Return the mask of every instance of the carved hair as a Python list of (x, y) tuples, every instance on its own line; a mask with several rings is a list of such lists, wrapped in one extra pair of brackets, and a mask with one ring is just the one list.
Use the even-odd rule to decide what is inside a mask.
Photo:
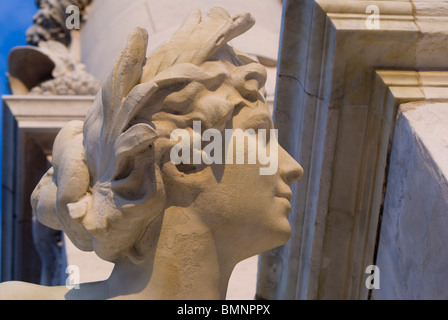
[(64, 230), (77, 247), (87, 251), (94, 250), (104, 260), (115, 261), (126, 254), (136, 260), (135, 248), (142, 245), (149, 225), (164, 211), (166, 196), (160, 168), (174, 143), (170, 139), (170, 133), (177, 128), (192, 128), (192, 121), (201, 120), (204, 130), (212, 127), (222, 131), (233, 115), (235, 107), (256, 106), (259, 100), (264, 101), (261, 91), (266, 79), (265, 69), (250, 57), (228, 46), (227, 42), (248, 30), (255, 22), (248, 13), (231, 17), (220, 7), (211, 10), (203, 21), (199, 10), (191, 15), (171, 39), (146, 60), (147, 34), (143, 29), (135, 29), (128, 38), (127, 44), (112, 72), (103, 85), (86, 117), (85, 122), (75, 121), (69, 123), (62, 129), (55, 140), (53, 152), (53, 166), (42, 179), (32, 195), (33, 210), (41, 222), (53, 228)]

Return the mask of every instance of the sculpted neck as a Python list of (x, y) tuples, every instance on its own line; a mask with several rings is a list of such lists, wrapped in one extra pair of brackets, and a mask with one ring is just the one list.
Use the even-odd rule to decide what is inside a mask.
[(170, 208), (164, 214), (161, 231), (157, 244), (153, 252), (149, 252), (141, 264), (134, 264), (127, 257), (117, 263), (109, 279), (104, 282), (104, 292), (106, 298), (153, 299), (225, 299), (228, 281), (236, 263), (221, 254), (216, 245), (213, 235), (195, 215), (189, 213), (186, 209), (176, 208)]

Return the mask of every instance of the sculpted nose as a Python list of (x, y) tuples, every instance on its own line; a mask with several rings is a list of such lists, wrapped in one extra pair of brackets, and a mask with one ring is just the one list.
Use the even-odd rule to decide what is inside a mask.
[(283, 148), (279, 147), (280, 152), (281, 156), (280, 165), (280, 174), (285, 182), (290, 186), (294, 183), (302, 178), (303, 174), (303, 169), (300, 164), (287, 153)]

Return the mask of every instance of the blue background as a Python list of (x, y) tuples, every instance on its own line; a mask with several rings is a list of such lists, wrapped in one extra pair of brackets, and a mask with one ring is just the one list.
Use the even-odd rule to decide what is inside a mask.
[[(32, 17), (38, 11), (34, 0), (0, 0), (0, 94), (2, 95), (10, 93), (7, 86), (7, 76), (6, 78), (8, 55), (10, 50), (15, 46), (26, 44), (26, 39), (25, 32), (32, 23)], [(0, 131), (0, 166), (1, 168), (2, 157), (1, 153), (2, 147), (2, 128)], [(0, 122), (1, 127), (3, 123), (2, 117), (3, 115), (3, 103), (1, 103)], [(1, 194), (0, 192), (0, 222), (1, 220)], [(0, 253), (1, 251), (1, 227), (0, 229)], [(1, 180), (1, 169), (0, 171), (0, 182)]]

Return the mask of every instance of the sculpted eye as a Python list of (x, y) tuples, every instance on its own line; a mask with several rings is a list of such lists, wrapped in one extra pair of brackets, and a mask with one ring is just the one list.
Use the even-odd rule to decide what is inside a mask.
[[(152, 144), (158, 135), (154, 128), (148, 124), (144, 123), (139, 123), (132, 126), (118, 137), (120, 138), (115, 141), (113, 149), (114, 153), (114, 174), (111, 183), (113, 191), (124, 199), (133, 200), (141, 198), (143, 193), (143, 189), (136, 187), (144, 184), (145, 170), (144, 162), (148, 160), (142, 160), (149, 157), (148, 151), (152, 148)], [(135, 191), (140, 189), (140, 193)]]
[(197, 171), (198, 171), (198, 169), (197, 165), (191, 164), (185, 164), (181, 163), (181, 164), (176, 165), (176, 167), (179, 171), (184, 173), (186, 174), (193, 173)]
[(246, 128), (251, 128), (256, 130), (259, 129), (266, 129), (268, 132), (270, 129), (274, 129), (273, 123), (271, 118), (267, 111), (262, 110), (264, 109), (258, 108), (254, 108), (248, 118), (247, 124)]

